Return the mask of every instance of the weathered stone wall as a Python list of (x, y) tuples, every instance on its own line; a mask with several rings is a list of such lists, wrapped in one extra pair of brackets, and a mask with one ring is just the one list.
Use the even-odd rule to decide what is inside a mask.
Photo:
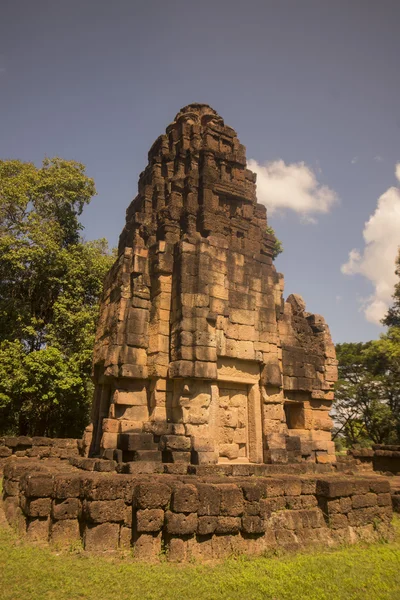
[(338, 465), (341, 463), (342, 469), (351, 468), (356, 471), (366, 471), (371, 470), (384, 473), (391, 473), (395, 475), (400, 475), (400, 445), (391, 445), (375, 444), (370, 448), (350, 449), (346, 456), (340, 458)]
[(0, 474), (6, 459), (11, 456), (35, 458), (35, 459), (50, 458), (68, 459), (75, 456), (79, 456), (83, 449), (83, 445), (82, 440), (65, 438), (57, 438), (18, 436), (8, 436), (0, 438)]
[(337, 376), (335, 350), (324, 318), (306, 312), (303, 300), (295, 295), (283, 300), (283, 276), (277, 273), (272, 261), (274, 237), (267, 231), (266, 207), (256, 202), (256, 176), (247, 168), (245, 150), (234, 132), (209, 105), (193, 104), (183, 108), (150, 149), (148, 166), (140, 176), (138, 194), (127, 210), (126, 223), (119, 242), (119, 257), (106, 278), (94, 353), (95, 396), (93, 406), (92, 454), (115, 459), (115, 450), (121, 450), (126, 460), (184, 461), (205, 464), (221, 462), (280, 463), (303, 460), (327, 463), (335, 461), (329, 413), (333, 398), (332, 386)]
[(7, 519), (32, 541), (51, 543), (60, 548), (82, 542), (87, 551), (127, 550), (133, 548), (135, 556), (141, 559), (158, 559), (164, 552), (169, 560), (180, 560), (222, 558), (234, 552), (257, 554), (278, 548), (299, 548), (312, 544), (331, 545), (363, 539), (374, 540), (380, 535), (390, 535), (391, 503), (388, 481), (381, 477), (293, 476), (282, 476), (238, 478), (165, 475), (138, 476), (82, 472), (60, 461), (52, 465), (39, 460), (33, 468), (33, 460), (9, 459), (4, 470), (4, 505)]
[(394, 511), (400, 513), (400, 445), (388, 445), (376, 444), (371, 448), (351, 449), (346, 456), (339, 456), (336, 465), (337, 470), (346, 473), (366, 473), (375, 471), (386, 475), (390, 475), (389, 479), (391, 491), (392, 505)]
[(390, 472), (395, 474), (400, 475), (400, 445), (385, 445), (377, 444), (373, 446), (373, 467), (375, 471)]

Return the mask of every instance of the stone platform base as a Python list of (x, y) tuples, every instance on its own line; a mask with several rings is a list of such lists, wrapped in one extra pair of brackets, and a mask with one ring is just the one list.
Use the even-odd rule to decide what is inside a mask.
[(194, 465), (183, 462), (167, 463), (156, 461), (136, 461), (124, 463), (117, 463), (116, 461), (98, 458), (73, 457), (68, 461), (76, 468), (87, 471), (108, 472), (113, 472), (136, 475), (149, 474), (192, 475), (203, 476), (237, 476), (241, 477), (254, 476), (260, 477), (273, 475), (318, 474), (335, 473), (335, 467), (330, 464), (319, 464), (310, 462), (279, 464), (225, 463), (206, 465)]
[(67, 548), (81, 542), (85, 550), (99, 552), (132, 549), (138, 559), (158, 560), (164, 553), (169, 561), (221, 559), (233, 553), (258, 554), (280, 548), (295, 549), (317, 544), (330, 545), (375, 539), (390, 535), (392, 512), (389, 482), (380, 476), (348, 476), (329, 474), (314, 474), (254, 476), (145, 474), (139, 475), (84, 471), (64, 462), (10, 457), (4, 467), (4, 508), (8, 522), (29, 540)]

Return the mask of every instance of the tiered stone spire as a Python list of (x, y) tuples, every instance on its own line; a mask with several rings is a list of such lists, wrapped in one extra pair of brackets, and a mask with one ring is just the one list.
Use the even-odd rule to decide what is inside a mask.
[(320, 316), (307, 313), (301, 297), (293, 295), (283, 302), (283, 276), (276, 272), (273, 262), (274, 237), (267, 231), (266, 209), (256, 199), (256, 175), (247, 168), (245, 151), (236, 134), (211, 107), (202, 103), (185, 106), (150, 149), (148, 165), (139, 178), (139, 192), (127, 210), (126, 223), (119, 240), (119, 256), (106, 278), (94, 355), (95, 397), (93, 407), (92, 453), (124, 460), (208, 463), (236, 461), (256, 463), (298, 461), (303, 459), (330, 462), (335, 459), (329, 414), (333, 398), (332, 386), (337, 377), (335, 352), (327, 325)]

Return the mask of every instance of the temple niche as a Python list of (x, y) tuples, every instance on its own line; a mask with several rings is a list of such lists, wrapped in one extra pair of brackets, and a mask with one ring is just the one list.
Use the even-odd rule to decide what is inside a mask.
[(196, 464), (239, 463), (335, 462), (329, 413), (333, 399), (333, 385), (337, 377), (337, 363), (329, 329), (321, 316), (307, 313), (302, 298), (294, 294), (283, 300), (283, 276), (276, 272), (272, 259), (275, 238), (267, 230), (266, 207), (256, 202), (256, 175), (247, 168), (245, 149), (232, 128), (207, 104), (192, 104), (183, 108), (149, 150), (147, 168), (140, 174), (138, 194), (127, 209), (126, 223), (119, 240), (118, 256), (105, 281), (95, 346), (93, 373), (95, 388), (92, 416), (93, 429), (91, 455), (123, 461), (180, 462)]

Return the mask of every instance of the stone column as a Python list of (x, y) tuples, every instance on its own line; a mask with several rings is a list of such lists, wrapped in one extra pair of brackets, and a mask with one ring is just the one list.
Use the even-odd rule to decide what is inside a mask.
[(258, 383), (248, 387), (248, 455), (250, 463), (263, 463), (263, 458), (262, 426), (261, 405), (261, 398), (260, 387)]

